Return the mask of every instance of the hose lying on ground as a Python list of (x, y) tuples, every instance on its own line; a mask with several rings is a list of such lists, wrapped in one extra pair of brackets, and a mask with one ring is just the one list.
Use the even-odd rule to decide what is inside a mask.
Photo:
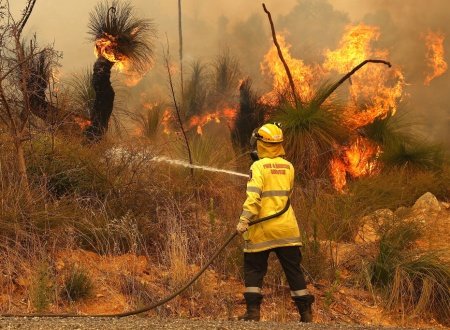
[[(156, 302), (144, 307), (126, 312), (109, 314), (97, 314), (93, 315), (73, 314), (44, 314), (40, 313), (32, 314), (0, 314), (0, 317), (53, 317), (57, 318), (94, 317), (98, 318), (105, 317), (105, 318), (112, 317), (120, 318), (134, 315), (149, 311), (168, 302), (183, 292), (193, 284), (203, 273), (239, 233), (235, 230), (229, 237), (194, 276), (183, 286), (168, 296)], [(251, 226), (280, 216), (288, 210), (290, 206), (290, 200), (288, 199), (284, 208), (280, 211), (274, 214), (252, 221), (249, 225)]]

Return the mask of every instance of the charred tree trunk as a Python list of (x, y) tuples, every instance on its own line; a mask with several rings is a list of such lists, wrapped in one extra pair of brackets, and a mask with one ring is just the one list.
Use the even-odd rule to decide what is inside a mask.
[(110, 81), (111, 69), (114, 64), (103, 57), (101, 55), (94, 64), (92, 82), (95, 93), (95, 98), (93, 110), (90, 115), (91, 125), (86, 129), (85, 133), (88, 139), (92, 141), (99, 141), (107, 131), (108, 127), (108, 123), (112, 113), (114, 101), (115, 93)]
[(251, 80), (247, 78), (242, 83), (240, 87), (240, 102), (239, 111), (236, 118), (235, 124), (231, 132), (232, 139), (234, 147), (242, 152), (244, 150), (248, 149), (251, 135), (255, 128), (262, 125), (264, 121), (264, 116), (265, 110), (264, 105), (258, 102), (258, 98), (252, 90), (251, 85)]
[(46, 53), (42, 51), (36, 59), (31, 61), (30, 73), (27, 84), (29, 92), (29, 96), (30, 112), (41, 119), (48, 124), (55, 124), (57, 120), (59, 111), (58, 108), (46, 101), (46, 93), (49, 83), (49, 65)]

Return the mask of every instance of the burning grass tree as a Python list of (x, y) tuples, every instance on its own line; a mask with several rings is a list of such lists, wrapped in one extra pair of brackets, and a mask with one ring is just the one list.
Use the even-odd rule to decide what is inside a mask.
[(94, 105), (91, 115), (91, 125), (87, 128), (85, 133), (89, 140), (94, 141), (100, 140), (107, 131), (110, 118), (113, 110), (115, 93), (110, 80), (111, 70), (114, 65), (120, 70), (127, 70), (143, 74), (149, 67), (152, 59), (153, 51), (152, 41), (155, 34), (154, 28), (151, 20), (135, 18), (132, 4), (115, 1), (106, 1), (98, 4), (90, 15), (89, 32), (95, 44), (95, 52), (97, 56), (97, 60), (94, 65), (92, 83), (95, 93)]

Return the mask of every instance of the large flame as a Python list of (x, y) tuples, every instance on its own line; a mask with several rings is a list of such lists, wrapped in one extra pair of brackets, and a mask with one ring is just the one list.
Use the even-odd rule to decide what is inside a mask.
[[(303, 61), (293, 58), (290, 53), (290, 46), (282, 36), (277, 36), (284, 56), (293, 76), (297, 91), (303, 100), (307, 101), (311, 99), (315, 88), (314, 84), (333, 72), (337, 72), (341, 75), (345, 74), (365, 60), (370, 59), (387, 59), (389, 54), (387, 50), (374, 49), (372, 43), (379, 38), (380, 33), (377, 27), (361, 24), (348, 26), (336, 50), (328, 50), (324, 51), (325, 61), (321, 66), (313, 67), (305, 65)], [(404, 76), (399, 68), (393, 68), (387, 71), (385, 66), (373, 64), (368, 64), (353, 75), (347, 87), (348, 98), (345, 107), (345, 123), (349, 129), (356, 130), (369, 124), (378, 118), (383, 118), (396, 112), (398, 104), (403, 94)], [(344, 146), (337, 146), (337, 154), (330, 164), (330, 170), (334, 186), (341, 191), (347, 182), (347, 177), (354, 178), (370, 174), (377, 170), (376, 158), (380, 151), (378, 146), (366, 139), (360, 137)], [(279, 90), (285, 90), (289, 88), (285, 70), (278, 56), (276, 48), (272, 47), (265, 56), (261, 66), (264, 73), (270, 73), (273, 77), (273, 91), (262, 98), (263, 102), (275, 104), (275, 96)]]
[[(384, 118), (390, 114), (395, 114), (399, 102), (403, 94), (403, 88), (405, 83), (403, 74), (399, 68), (395, 68), (388, 70), (383, 66), (369, 64), (364, 67), (353, 76), (348, 87), (349, 97), (345, 109), (345, 117), (346, 125), (351, 129), (357, 129), (371, 123), (378, 118)], [(341, 40), (338, 49), (333, 51), (329, 50), (325, 52), (326, 60), (323, 67), (329, 71), (336, 71), (341, 74), (345, 74), (366, 59), (386, 59), (389, 55), (387, 51), (373, 48), (372, 43), (378, 39), (380, 35), (378, 27), (362, 25), (349, 26)], [(345, 185), (347, 177), (355, 178), (371, 174), (377, 170), (377, 163), (376, 158), (380, 151), (378, 146), (364, 138), (358, 138), (348, 146), (342, 146), (339, 154), (330, 162), (330, 170), (335, 187), (341, 191)]]
[[(387, 71), (385, 66), (368, 64), (360, 70), (351, 79), (351, 83), (349, 86), (349, 99), (346, 108), (346, 118), (348, 126), (352, 128), (356, 128), (364, 126), (371, 123), (377, 118), (385, 118), (389, 113), (393, 114), (396, 112), (398, 103), (401, 99), (403, 91), (404, 81), (404, 77), (400, 69), (394, 68)], [(345, 33), (340, 42), (338, 49), (334, 51), (328, 50), (325, 52), (326, 60), (324, 64), (325, 69), (331, 71), (336, 71), (341, 74), (346, 73), (366, 59), (383, 59), (388, 58), (388, 51), (385, 50), (373, 49), (372, 43), (378, 39), (380, 35), (378, 27), (361, 24), (354, 26), (348, 26)], [(360, 105), (364, 105), (363, 109)]]
[[(302, 100), (310, 100), (313, 95), (313, 91), (312, 84), (315, 72), (315, 70), (309, 66), (308, 66), (301, 60), (293, 58), (290, 52), (291, 45), (286, 42), (284, 36), (281, 35), (277, 35), (277, 39), (286, 62), (291, 72), (297, 92), (300, 96)], [(284, 67), (278, 56), (277, 48), (273, 45), (265, 56), (263, 61), (260, 66), (263, 74), (270, 74), (273, 78), (273, 91), (263, 96), (263, 102), (271, 104), (279, 92), (287, 90), (289, 87), (289, 81)]]
[(428, 67), (433, 71), (427, 75), (424, 82), (425, 85), (429, 85), (431, 81), (435, 78), (440, 76), (445, 73), (448, 67), (444, 57), (444, 43), (445, 37), (443, 33), (429, 31), (425, 37), (425, 41), (427, 49), (427, 63)]

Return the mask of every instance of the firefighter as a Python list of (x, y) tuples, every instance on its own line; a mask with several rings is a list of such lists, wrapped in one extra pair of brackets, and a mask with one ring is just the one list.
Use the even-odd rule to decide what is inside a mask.
[(249, 227), (251, 221), (279, 212), (284, 208), (293, 190), (294, 180), (294, 170), (293, 165), (282, 157), (285, 153), (283, 146), (283, 133), (278, 123), (264, 125), (253, 132), (251, 140), (252, 149), (256, 146), (256, 150), (251, 153), (254, 162), (250, 169), (250, 175), (246, 192), (247, 197), (243, 205), (243, 210), (236, 228), (237, 232), (242, 234), (245, 242), (244, 249), (244, 271), (245, 291), (244, 296), (247, 308), (246, 313), (237, 319), (252, 321), (260, 321), (260, 306), (263, 298), (262, 291), (263, 279), (267, 271), (269, 253), (274, 252), (280, 262), (289, 283), (292, 298), (299, 310), (301, 322), (312, 322), (311, 306), (314, 301), (314, 296), (308, 293), (304, 276), (300, 266), (302, 256), (300, 251), (301, 241), (300, 232), (293, 209), (289, 207), (286, 212), (275, 218)]

